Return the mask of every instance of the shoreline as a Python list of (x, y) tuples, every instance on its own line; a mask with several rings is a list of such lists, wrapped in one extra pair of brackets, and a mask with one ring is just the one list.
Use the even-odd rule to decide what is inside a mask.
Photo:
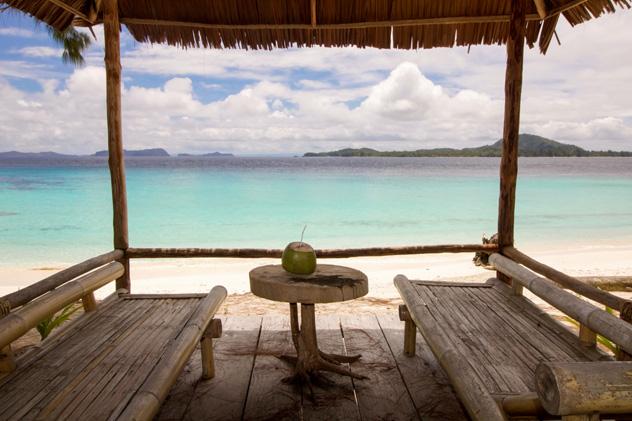
[[(232, 258), (189, 258), (185, 259), (132, 259), (130, 271), (132, 278), (132, 291), (138, 293), (164, 293), (207, 292), (215, 285), (224, 285), (228, 290), (230, 296), (224, 307), (232, 305), (245, 311), (253, 310), (257, 314), (259, 308), (276, 309), (278, 304), (258, 299), (249, 293), (248, 272), (255, 267), (268, 264), (280, 264), (279, 259), (263, 258), (254, 259)], [(472, 263), (474, 253), (360, 257), (341, 259), (320, 259), (319, 262), (353, 267), (366, 273), (369, 279), (369, 294), (364, 298), (356, 301), (363, 312), (373, 306), (392, 308), (399, 297), (393, 285), (393, 278), (398, 274), (403, 274), (411, 279), (483, 282), (489, 278), (495, 276), (495, 272), (478, 267)], [(572, 248), (560, 245), (546, 249), (534, 246), (519, 248), (526, 254), (571, 276), (632, 276), (632, 245), (593, 244), (589, 246), (576, 245)], [(0, 296), (5, 295), (42, 279), (70, 265), (47, 264), (36, 267), (17, 266), (13, 267), (0, 266)], [(108, 284), (96, 293), (100, 300), (112, 292), (112, 285)], [(325, 305), (333, 309), (337, 305)], [(249, 310), (249, 303), (255, 306)], [(285, 305), (278, 308), (285, 311)]]

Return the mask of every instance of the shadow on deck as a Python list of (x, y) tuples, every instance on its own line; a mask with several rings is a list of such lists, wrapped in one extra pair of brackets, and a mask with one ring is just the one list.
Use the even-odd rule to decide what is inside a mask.
[(332, 374), (326, 374), (332, 385), (316, 385), (314, 403), (310, 400), (307, 392), (281, 381), (291, 373), (291, 367), (276, 356), (293, 352), (288, 317), (276, 316), (227, 316), (221, 319), (224, 325), (223, 337), (215, 341), (216, 378), (201, 381), (201, 359), (199, 349), (194, 353), (161, 409), (158, 420), (201, 419), (226, 420), (244, 419), (251, 420), (311, 419), (316, 420), (340, 419), (385, 420), (456, 420), (467, 419), (445, 375), (420, 335), (418, 335), (416, 357), (406, 357), (403, 352), (404, 323), (395, 315), (363, 316), (343, 316), (317, 315), (319, 348), (327, 352), (343, 354), (362, 353), (362, 359), (350, 365), (352, 371), (368, 376), (370, 380), (355, 380)]

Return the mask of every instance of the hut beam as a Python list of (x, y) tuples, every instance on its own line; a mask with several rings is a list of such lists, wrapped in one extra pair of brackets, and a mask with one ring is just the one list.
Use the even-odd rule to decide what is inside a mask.
[(544, 0), (533, 0), (537, 10), (538, 14), (539, 15), (541, 19), (545, 19), (547, 16), (547, 9)]
[[(122, 141), (121, 99), (121, 74), (120, 51), (120, 29), (117, 0), (102, 0), (104, 18), (106, 87), (109, 164), (112, 190), (114, 248), (126, 251), (129, 246), (128, 237), (128, 223), (124, 155)], [(125, 289), (130, 292), (129, 260), (125, 255), (120, 261), (125, 269), (123, 276), (116, 281), (116, 289)]]
[[(430, 18), (374, 21), (321, 24), (315, 21), (315, 14), (314, 20), (309, 23), (291, 24), (280, 23), (258, 24), (204, 23), (206, 22), (181, 21), (127, 17), (121, 18), (121, 23), (128, 25), (144, 25), (186, 27), (220, 30), (264, 30), (268, 29), (281, 30), (303, 30), (310, 29), (329, 30), (352, 29), (392, 28), (401, 27), (435, 25), (446, 25), (480, 23), (505, 23), (510, 21), (511, 15), (467, 16), (458, 16)], [(525, 19), (529, 21), (537, 21), (542, 20), (538, 14), (528, 14)]]
[[(518, 169), (518, 140), (519, 134), (523, 63), (526, 23), (526, 0), (516, 0), (511, 2), (512, 8), (509, 32), (507, 43), (507, 58), (505, 82), (505, 102), (502, 153), (500, 168), (500, 186), (498, 220), (498, 242), (501, 253), (503, 248), (514, 246), (514, 219), (516, 184)], [(498, 278), (506, 282), (508, 278), (499, 272)]]
[(61, 0), (47, 0), (47, 1), (64, 10), (69, 13), (70, 13), (83, 20), (90, 24), (95, 24), (94, 20), (90, 19), (88, 16), (77, 9)]

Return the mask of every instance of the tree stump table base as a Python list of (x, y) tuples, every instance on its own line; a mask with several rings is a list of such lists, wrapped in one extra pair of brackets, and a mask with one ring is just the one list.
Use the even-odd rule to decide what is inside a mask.
[[(279, 265), (269, 265), (256, 268), (250, 272), (250, 285), (252, 293), (261, 297), (290, 304), (290, 323), (293, 343), (296, 350), (296, 355), (283, 355), (278, 357), (294, 366), (294, 374), (284, 379), (284, 383), (291, 383), (309, 387), (310, 399), (314, 400), (313, 384), (331, 385), (335, 384), (322, 374), (329, 372), (357, 379), (368, 379), (365, 376), (351, 372), (350, 368), (342, 365), (357, 361), (362, 356), (358, 355), (349, 356), (325, 353), (318, 349), (315, 319), (315, 303), (343, 302), (363, 296), (368, 293), (368, 279), (362, 272), (343, 266), (319, 264), (313, 274), (305, 275), (298, 275), (287, 272)], [(299, 328), (298, 302), (301, 304), (300, 318), (301, 322)]]
[(290, 303), (290, 321), (294, 346), (297, 352), (297, 356), (283, 355), (278, 358), (293, 365), (295, 371), (294, 374), (284, 379), (283, 382), (307, 386), (310, 392), (310, 398), (314, 397), (312, 384), (330, 385), (334, 383), (323, 376), (321, 372), (330, 372), (358, 379), (368, 379), (368, 377), (354, 373), (348, 368), (342, 366), (342, 364), (356, 362), (362, 355), (354, 355), (350, 356), (326, 353), (318, 349), (316, 333), (314, 304), (301, 304), (301, 324), (299, 329), (298, 318), (298, 308), (297, 303)]

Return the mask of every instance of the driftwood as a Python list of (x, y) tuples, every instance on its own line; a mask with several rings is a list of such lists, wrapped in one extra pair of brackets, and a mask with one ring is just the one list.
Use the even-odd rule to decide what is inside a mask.
[(585, 301), (559, 287), (550, 280), (540, 277), (526, 268), (499, 254), (491, 254), (490, 261), (497, 269), (525, 287), (543, 299), (593, 331), (606, 337), (628, 352), (632, 352), (632, 325)]
[(559, 284), (565, 288), (569, 289), (585, 297), (605, 305), (615, 310), (620, 311), (626, 301), (625, 299), (614, 295), (581, 281), (578, 279), (565, 274), (535, 260), (516, 249), (512, 247), (505, 247), (501, 253), (506, 256), (530, 269)]
[(550, 413), (556, 415), (579, 415), (597, 412), (608, 414), (627, 413), (632, 412), (632, 362), (604, 362), (552, 362), (540, 364), (535, 373), (537, 391), (543, 406)]
[(116, 260), (121, 259), (124, 254), (122, 250), (114, 250), (107, 253), (97, 256), (65, 269), (29, 286), (0, 298), (0, 302), (8, 302), (11, 308), (16, 308), (23, 305), (47, 292), (48, 292), (69, 281), (94, 269)]
[(43, 319), (63, 307), (80, 299), (90, 292), (103, 286), (122, 275), (124, 268), (119, 262), (113, 262), (64, 285), (35, 301), (30, 303), (0, 319), (0, 349), (5, 347), (28, 331)]
[[(316, 250), (317, 258), (341, 258), (371, 256), (406, 255), (419, 254), (450, 253), (481, 252), (492, 253), (499, 250), (496, 244), (449, 244), (447, 245), (428, 245), (393, 247), (381, 247), (346, 249), (324, 249)], [(265, 249), (243, 248), (234, 249), (226, 248), (128, 248), (126, 254), (129, 258), (209, 258), (220, 257), (243, 258), (281, 258), (283, 249)]]

